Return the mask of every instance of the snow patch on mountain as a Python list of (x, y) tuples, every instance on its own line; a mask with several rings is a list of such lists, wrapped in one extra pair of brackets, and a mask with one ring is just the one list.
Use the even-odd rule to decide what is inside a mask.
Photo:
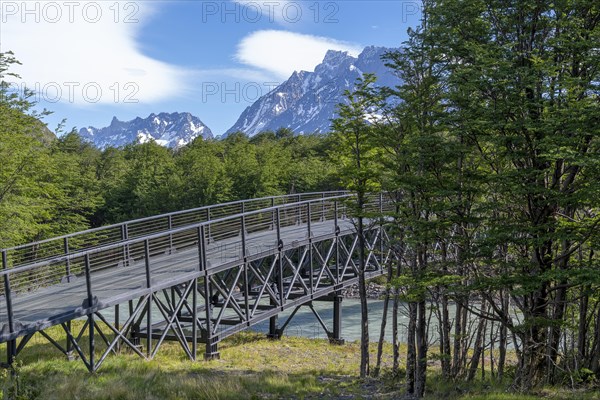
[(400, 79), (387, 68), (381, 58), (384, 53), (393, 49), (371, 46), (366, 48), (355, 58), (346, 52), (330, 50), (326, 54), (322, 63), (316, 66), (313, 72), (304, 71), (294, 72), (287, 80), (246, 108), (237, 121), (224, 135), (240, 131), (251, 136), (266, 130), (276, 130), (283, 127), (288, 128), (298, 134), (317, 132), (323, 133), (330, 130), (331, 120), (337, 116), (336, 111), (337, 105), (345, 101), (344, 91), (352, 90), (357, 79), (363, 77), (365, 73), (374, 73), (378, 79), (376, 84), (382, 86), (395, 86), (400, 84)]
[(115, 116), (108, 127), (101, 128), (89, 127), (80, 129), (79, 133), (81, 137), (101, 149), (108, 147), (118, 147), (133, 143), (146, 143), (154, 140), (157, 144), (167, 147), (174, 148), (183, 147), (198, 137), (208, 139), (213, 137), (211, 130), (198, 118), (187, 112), (181, 113), (167, 113), (151, 114), (145, 119), (138, 117), (130, 121), (119, 121)]

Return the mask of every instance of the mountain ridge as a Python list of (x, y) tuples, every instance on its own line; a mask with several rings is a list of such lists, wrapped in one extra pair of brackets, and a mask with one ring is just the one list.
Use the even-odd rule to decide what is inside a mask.
[(375, 73), (378, 79), (376, 85), (394, 86), (400, 84), (399, 78), (392, 74), (381, 59), (382, 54), (395, 49), (382, 47), (367, 46), (356, 58), (343, 51), (329, 50), (321, 63), (316, 66), (313, 72), (305, 71), (296, 71), (284, 82), (260, 98), (244, 110), (234, 125), (224, 133), (223, 137), (238, 131), (252, 136), (266, 130), (274, 131), (280, 128), (289, 128), (297, 134), (303, 134), (316, 132), (323, 133), (330, 131), (330, 120), (336, 118), (336, 106), (345, 100), (344, 92), (353, 88), (357, 78), (363, 77), (365, 73)]
[(85, 140), (92, 143), (101, 150), (107, 147), (118, 147), (133, 143), (144, 143), (152, 140), (161, 145), (171, 148), (178, 148), (188, 144), (198, 137), (209, 139), (213, 137), (211, 130), (197, 117), (188, 112), (162, 112), (157, 114), (152, 113), (146, 118), (137, 117), (129, 121), (121, 121), (114, 115), (109, 126), (102, 128), (89, 127), (79, 129), (79, 135)]
[[(377, 77), (376, 86), (396, 86), (402, 82), (387, 68), (381, 58), (385, 53), (396, 49), (386, 47), (368, 46), (356, 57), (340, 50), (328, 50), (321, 63), (314, 67), (314, 71), (296, 71), (285, 81), (266, 94), (262, 96), (244, 110), (233, 125), (220, 137), (225, 137), (235, 132), (243, 132), (251, 137), (263, 131), (275, 131), (281, 128), (288, 128), (296, 134), (325, 133), (330, 131), (331, 120), (336, 117), (337, 105), (347, 100), (343, 94), (348, 90), (352, 90), (357, 79), (363, 77), (365, 73), (374, 73)], [(116, 116), (112, 118), (110, 125), (103, 128), (88, 127), (78, 130), (81, 137), (102, 149), (110, 146), (117, 147), (133, 143), (142, 143), (152, 140), (166, 147), (177, 148), (187, 145), (200, 136), (205, 139), (214, 138), (211, 130), (197, 117), (188, 112), (152, 113), (146, 118), (137, 117), (129, 121), (120, 121)]]

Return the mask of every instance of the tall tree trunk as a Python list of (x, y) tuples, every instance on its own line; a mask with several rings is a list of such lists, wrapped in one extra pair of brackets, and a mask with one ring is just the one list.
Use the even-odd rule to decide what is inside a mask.
[(450, 325), (448, 309), (448, 300), (445, 292), (445, 288), (438, 287), (439, 299), (436, 303), (436, 314), (438, 318), (438, 326), (439, 346), (441, 366), (444, 379), (449, 379), (451, 376), (451, 365), (450, 340), (449, 336), (450, 332)]
[(578, 365), (583, 366), (587, 357), (588, 329), (588, 318), (589, 296), (591, 288), (588, 284), (582, 290), (582, 294), (580, 302), (579, 313), (579, 322), (577, 342), (577, 357)]
[(548, 339), (548, 351), (547, 372), (548, 370), (547, 379), (548, 383), (555, 384), (554, 380), (558, 355), (558, 349), (562, 333), (561, 326), (557, 324), (563, 321), (566, 307), (566, 295), (567, 297), (566, 281), (562, 281), (558, 284), (561, 285), (556, 292), (554, 304), (553, 320), (555, 321), (555, 325), (552, 326), (550, 330), (550, 336)]
[[(587, 285), (583, 287), (582, 299), (580, 304), (579, 321), (578, 352), (581, 365), (591, 369), (591, 356), (593, 349), (592, 345), (594, 341), (588, 337), (592, 325), (593, 315), (593, 308), (590, 316), (590, 295), (593, 293), (591, 285)], [(590, 248), (588, 256), (588, 265), (591, 265), (593, 261), (594, 251)], [(583, 251), (580, 248), (579, 255), (579, 259), (580, 261), (584, 259)]]
[(460, 371), (461, 360), (460, 356), (462, 353), (462, 347), (461, 345), (463, 341), (462, 337), (463, 333), (462, 316), (463, 311), (462, 302), (457, 302), (456, 305), (455, 315), (454, 340), (453, 350), (452, 369), (452, 377), (455, 378), (459, 375)]
[(542, 282), (538, 290), (529, 296), (530, 307), (527, 311), (529, 315), (524, 318), (529, 327), (522, 335), (522, 356), (520, 364), (515, 375), (514, 388), (523, 392), (528, 391), (543, 381), (547, 365), (547, 338), (545, 327), (537, 321), (547, 320), (546, 311), (548, 299), (547, 292), (547, 282)]
[(462, 310), (462, 319), (463, 331), (461, 349), (462, 352), (460, 357), (461, 361), (461, 373), (464, 373), (466, 369), (467, 357), (469, 349), (470, 340), (471, 332), (470, 328), (471, 324), (469, 320), (469, 311), (470, 297), (468, 294), (465, 299), (465, 304)]
[(392, 279), (392, 268), (390, 262), (388, 266), (387, 280), (388, 286), (386, 290), (383, 308), (378, 345), (377, 349), (376, 364), (373, 372), (373, 376), (377, 377), (379, 374), (381, 366), (381, 362), (383, 350), (383, 346), (385, 337), (385, 331), (387, 324), (388, 311), (390, 299), (391, 289), (389, 285)]
[(417, 304), (418, 316), (418, 321), (416, 331), (417, 355), (417, 363), (415, 381), (415, 388), (414, 393), (417, 398), (422, 398), (425, 392), (426, 380), (427, 358), (428, 347), (427, 336), (426, 302), (422, 300)]
[[(393, 365), (392, 369), (394, 374), (398, 374), (399, 368), (400, 344), (398, 338), (398, 316), (400, 299), (399, 298), (399, 289), (394, 287), (393, 296), (392, 328), (393, 344)], [(398, 262), (396, 273), (396, 277), (399, 277), (401, 273), (401, 265), (403, 254), (399, 253)]]
[[(567, 285), (568, 283), (566, 279), (561, 279), (555, 297), (554, 308), (552, 318), (555, 323), (550, 330), (550, 336), (548, 340), (548, 351), (549, 357), (547, 365), (547, 379), (549, 383), (553, 384), (555, 378), (556, 364), (558, 357), (558, 348), (562, 332), (560, 323), (563, 322), (567, 303)], [(567, 269), (569, 257), (566, 254), (572, 243), (566, 239), (561, 242), (562, 251), (561, 258), (556, 267), (563, 271)], [(571, 219), (574, 215), (574, 210), (566, 210), (565, 212)]]
[[(495, 350), (495, 346), (497, 335), (497, 330), (494, 321), (491, 321), (489, 340), (490, 348), (489, 346), (490, 369), (490, 375), (492, 380), (494, 380), (496, 376), (495, 367), (495, 356), (494, 354)], [(482, 380), (484, 377), (482, 375)]]
[(593, 356), (590, 363), (591, 370), (596, 374), (596, 376), (600, 377), (600, 305), (597, 312), (594, 330), (595, 330), (595, 334), (594, 341), (593, 345), (591, 349)]
[(360, 375), (361, 378), (366, 378), (369, 374), (369, 343), (368, 320), (368, 309), (366, 283), (365, 275), (366, 267), (364, 227), (364, 219), (362, 215), (364, 208), (365, 201), (363, 196), (359, 192), (358, 199), (358, 205), (360, 214), (358, 218), (359, 262), (359, 283), (358, 281), (361, 310), (361, 352)]
[[(445, 286), (441, 288), (441, 317), (440, 326), (440, 344), (441, 362), (442, 372), (444, 379), (449, 379), (451, 375), (451, 357), (450, 336), (451, 326), (448, 307), (447, 287)], [(447, 246), (446, 242), (442, 242), (442, 262), (444, 266), (444, 272), (447, 273)]]
[[(398, 325), (399, 297), (399, 288), (393, 288), (393, 304), (392, 319), (393, 363), (392, 370), (394, 375), (398, 374), (399, 368), (399, 356)], [(404, 251), (405, 247), (403, 243), (403, 235), (402, 233), (398, 235), (401, 244), (396, 250), (397, 260), (396, 277), (400, 277), (402, 270), (402, 262), (404, 255)], [(396, 198), (395, 214), (399, 216), (400, 210), (398, 204), (399, 199)], [(401, 226), (402, 222), (397, 220), (396, 219), (396, 224)]]
[(416, 359), (417, 355), (416, 348), (416, 342), (417, 308), (417, 302), (408, 302), (408, 319), (409, 319), (407, 331), (407, 345), (406, 368), (406, 392), (408, 396), (413, 396), (415, 392), (416, 364)]
[[(468, 295), (462, 297), (457, 299), (455, 317), (455, 323), (452, 366), (452, 377), (455, 379), (461, 374), (463, 362), (464, 346), (466, 340), (467, 320), (466, 316), (467, 312), (467, 299)], [(458, 244), (456, 255), (456, 260), (458, 269), (457, 272), (460, 276), (464, 274), (464, 249)], [(464, 227), (459, 226), (457, 234), (460, 236), (464, 236)]]
[(393, 363), (392, 370), (394, 374), (398, 373), (399, 367), (399, 352), (398, 329), (398, 320), (399, 298), (398, 289), (394, 289), (393, 301), (392, 322), (392, 327), (393, 349)]
[[(504, 369), (506, 360), (508, 337), (508, 330), (506, 324), (502, 320), (501, 323), (499, 333), (499, 354), (497, 374), (499, 382), (503, 381), (504, 375)], [(504, 315), (509, 315), (509, 307), (510, 297), (504, 295), (501, 290), (502, 306), (502, 311)]]
[[(476, 339), (473, 348), (473, 354), (471, 358), (467, 377), (467, 381), (472, 381), (475, 377), (480, 359), (483, 353), (485, 339), (486, 319), (481, 318), (478, 324), (476, 335)], [(482, 308), (483, 314), (487, 312), (485, 304), (482, 304)]]

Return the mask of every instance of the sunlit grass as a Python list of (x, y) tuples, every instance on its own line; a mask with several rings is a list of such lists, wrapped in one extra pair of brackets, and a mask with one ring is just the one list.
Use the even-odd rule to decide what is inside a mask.
[[(245, 332), (224, 340), (219, 347), (222, 358), (208, 362), (202, 360), (203, 347), (199, 345), (198, 362), (190, 361), (177, 342), (165, 342), (155, 358), (148, 362), (128, 350), (124, 350), (118, 355), (110, 355), (97, 373), (91, 375), (80, 360), (70, 361), (37, 334), (17, 359), (15, 378), (4, 372), (3, 394), (18, 399), (88, 399), (92, 400), (109, 399), (191, 399), (334, 398), (339, 397), (393, 399), (402, 397), (404, 387), (402, 374), (398, 377), (391, 377), (391, 345), (386, 344), (381, 379), (357, 380), (360, 353), (358, 343), (353, 342), (342, 345), (330, 345), (327, 340), (285, 337), (279, 341), (272, 341), (257, 333)], [(547, 390), (531, 395), (519, 395), (507, 393), (507, 385), (492, 385), (488, 382), (446, 382), (439, 377), (437, 365), (433, 363), (428, 378), (427, 399), (472, 400), (528, 400), (540, 398), (563, 400), (569, 399), (600, 400), (598, 393)], [(50, 335), (64, 344), (65, 336), (59, 328), (48, 329)], [(371, 346), (371, 360), (374, 365), (376, 345)], [(87, 338), (84, 332), (81, 343), (86, 343)], [(102, 341), (98, 341), (98, 346), (103, 347)], [(401, 354), (405, 354), (405, 348), (401, 348)], [(5, 347), (0, 346), (0, 351), (5, 351)]]

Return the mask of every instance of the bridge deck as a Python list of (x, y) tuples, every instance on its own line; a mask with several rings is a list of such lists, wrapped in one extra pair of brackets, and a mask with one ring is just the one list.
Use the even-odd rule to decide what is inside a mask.
[[(109, 354), (124, 345), (139, 356), (152, 359), (165, 340), (177, 340), (189, 358), (195, 360), (198, 342), (205, 343), (205, 358), (218, 357), (218, 343), (225, 337), (269, 318), (271, 337), (281, 336), (295, 310), (280, 328), (277, 324), (277, 315), (287, 309), (308, 304), (317, 299), (327, 299), (333, 302), (334, 313), (333, 328), (329, 329), (315, 311), (315, 315), (332, 341), (341, 341), (341, 289), (358, 281), (358, 237), (352, 221), (346, 215), (346, 201), (351, 195), (326, 192), (242, 201), (172, 213), (90, 230), (1, 250), (0, 323), (0, 343), (6, 343), (7, 363), (11, 363), (37, 331), (70, 358), (75, 350), (90, 372), (97, 370)], [(374, 219), (364, 233), (366, 248), (364, 271), (367, 277), (382, 275), (390, 254), (384, 247), (387, 240), (384, 227)], [(43, 330), (59, 323), (68, 337), (64, 347), (49, 337)], [(369, 201), (366, 211), (381, 213), (385, 206), (381, 194)], [(73, 332), (67, 322), (80, 317), (88, 317), (79, 333)], [(88, 345), (83, 347), (83, 333), (87, 330)], [(97, 335), (106, 346), (95, 347)], [(106, 319), (113, 307), (115, 313), (112, 321)], [(139, 346), (142, 337), (144, 354)]]
[[(204, 275), (200, 271), (198, 249), (195, 245), (190, 247), (160, 254), (150, 257), (151, 289), (147, 289), (145, 264), (144, 260), (132, 260), (128, 266), (114, 267), (92, 274), (91, 281), (93, 296), (98, 299), (94, 307), (96, 311), (140, 297), (150, 290), (154, 291), (186, 282)], [(19, 336), (36, 331), (82, 316), (86, 314), (87, 285), (84, 277), (73, 277), (71, 281), (39, 289), (29, 294), (15, 295), (12, 300), (15, 330)], [(230, 238), (209, 243), (206, 249), (207, 269), (211, 270), (240, 263), (242, 252), (239, 238)], [(247, 249), (245, 254), (249, 258), (262, 256), (277, 251), (277, 232), (272, 230), (246, 234)], [(307, 224), (301, 224), (281, 228), (280, 235), (283, 244), (290, 246), (307, 238)], [(311, 230), (314, 238), (334, 236), (334, 220), (320, 222), (311, 222)], [(339, 219), (338, 225), (342, 233), (352, 231), (353, 225), (349, 219)], [(7, 322), (6, 308), (1, 307), (0, 321)], [(6, 324), (2, 323), (2, 337), (7, 333)]]

